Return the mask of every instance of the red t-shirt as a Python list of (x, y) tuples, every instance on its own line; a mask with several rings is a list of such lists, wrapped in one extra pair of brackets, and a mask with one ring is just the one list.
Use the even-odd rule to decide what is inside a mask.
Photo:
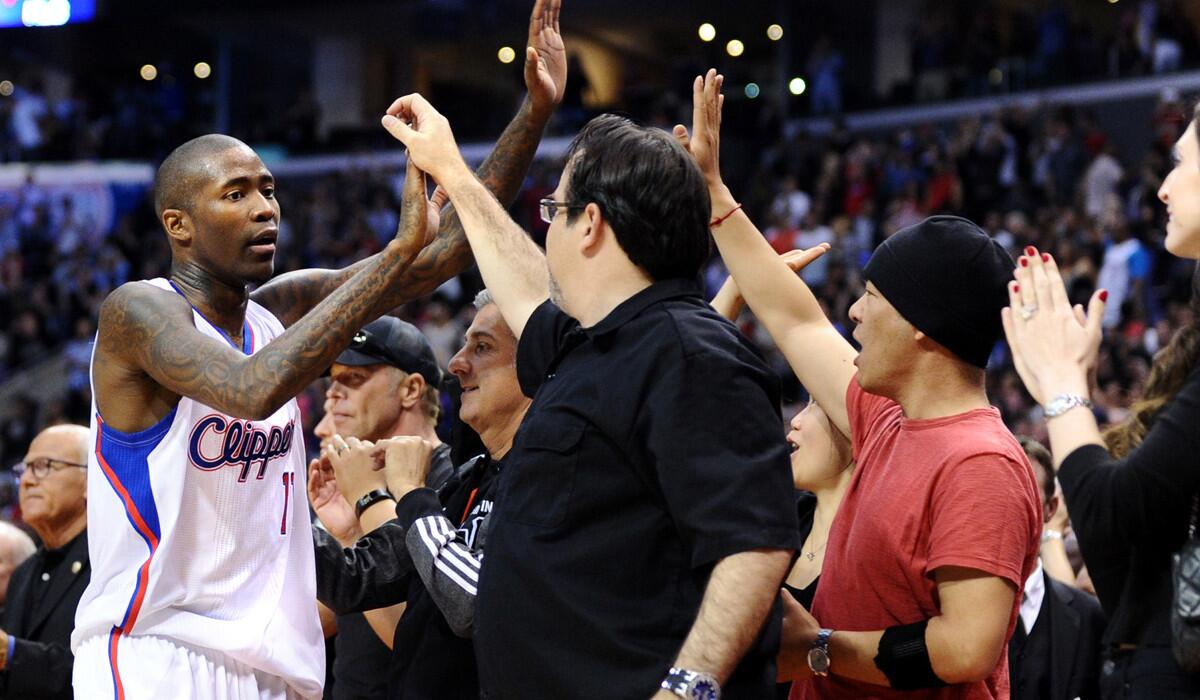
[[(918, 622), (940, 614), (934, 571), (943, 566), (969, 567), (1005, 579), (1019, 592), (1035, 566), (1042, 520), (1034, 476), (1024, 452), (993, 407), (930, 420), (906, 420), (897, 402), (862, 391), (856, 379), (851, 381), (846, 398), (857, 468), (829, 534), (824, 564), (812, 611), (822, 627), (850, 631), (869, 631)], [(909, 693), (833, 676), (794, 683), (791, 700), (815, 698), (920, 698), (987, 700), (1010, 697), (1007, 653), (1002, 653), (994, 671), (986, 681)], [(1007, 633), (1013, 632), (1021, 603), (1017, 594)]]

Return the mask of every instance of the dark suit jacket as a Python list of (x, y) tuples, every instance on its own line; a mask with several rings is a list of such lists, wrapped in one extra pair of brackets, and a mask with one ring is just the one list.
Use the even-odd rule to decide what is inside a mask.
[(86, 530), (64, 548), (64, 557), (51, 574), (50, 586), (39, 606), (34, 604), (45, 550), (40, 549), (13, 572), (8, 589), (6, 605), (0, 619), (0, 628), (15, 639), (15, 648), (5, 671), (0, 672), (0, 698), (14, 700), (69, 699), (73, 697), (71, 683), (73, 656), (70, 649), (70, 636), (73, 630), (76, 607), (91, 577)]
[(1025, 655), (1021, 662), (1021, 668), (1013, 670), (1027, 677), (1034, 677), (1049, 665), (1051, 691), (1048, 700), (1093, 700), (1099, 698), (1098, 686), (1101, 669), (1101, 639), (1106, 623), (1098, 601), (1089, 594), (1058, 581), (1043, 572), (1046, 588), (1039, 617), (1039, 625), (1043, 616), (1050, 615), (1050, 658)]

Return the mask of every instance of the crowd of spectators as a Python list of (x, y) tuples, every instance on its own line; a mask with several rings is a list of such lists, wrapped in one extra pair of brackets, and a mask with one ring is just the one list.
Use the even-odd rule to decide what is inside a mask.
[[(876, 244), (895, 231), (935, 213), (955, 213), (976, 220), (1015, 255), (1027, 244), (1056, 254), (1075, 300), (1083, 302), (1098, 284), (1111, 292), (1095, 402), (1102, 424), (1120, 420), (1140, 393), (1152, 356), (1188, 318), (1189, 265), (1165, 254), (1162, 245), (1165, 210), (1156, 200), (1156, 189), (1171, 165), (1170, 146), (1187, 122), (1188, 106), (1166, 93), (1145, 136), (1145, 150), (1138, 160), (1119, 159), (1109, 137), (1088, 112), (1062, 106), (1037, 110), (1013, 109), (939, 128), (929, 124), (874, 137), (836, 129), (826, 136), (782, 131), (746, 165), (737, 186), (747, 209), (779, 252), (830, 240), (833, 250), (802, 273), (847, 336), (851, 329), (846, 310), (861, 291), (861, 268)], [(96, 314), (107, 293), (127, 280), (161, 276), (168, 271), (169, 250), (147, 202), (118, 217), (111, 230), (102, 231), (75, 210), (70, 196), (47, 197), (31, 184), (0, 202), (0, 382), (60, 352), (66, 356), (66, 398), (25, 394), (0, 415), (0, 464), (13, 464), (40, 426), (63, 420), (87, 423), (90, 401), (87, 371)], [(395, 233), (402, 171), (388, 169), (280, 179), (283, 216), (277, 272), (307, 267), (340, 267), (378, 250)], [(473, 271), (445, 284), (432, 298), (398, 311), (425, 330), (443, 365), (457, 347), (473, 311), (470, 301), (481, 282)], [(1044, 440), (1038, 408), (1024, 391), (1005, 348), (999, 345), (992, 358), (988, 386), (1010, 429)], [(544, 160), (534, 166), (514, 207), (516, 217), (540, 242), (546, 231), (537, 214), (537, 201), (552, 192), (561, 164)], [(741, 321), (744, 331), (764, 347), (785, 385), (785, 400), (792, 404), (807, 398), (765, 333), (748, 313)], [(715, 293), (726, 272), (715, 256), (704, 275), (709, 294)], [(309, 409), (320, 404), (316, 389), (303, 400)], [(729, 134), (730, 150), (750, 135)]]

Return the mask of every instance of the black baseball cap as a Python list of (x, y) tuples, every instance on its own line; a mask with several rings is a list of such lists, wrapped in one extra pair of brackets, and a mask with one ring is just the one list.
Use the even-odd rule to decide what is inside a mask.
[(352, 366), (386, 364), (411, 374), (415, 373), (423, 376), (427, 384), (436, 388), (440, 386), (442, 375), (432, 348), (428, 341), (418, 328), (411, 324), (391, 316), (384, 316), (361, 329), (353, 337), (348, 348), (336, 358), (335, 363)]

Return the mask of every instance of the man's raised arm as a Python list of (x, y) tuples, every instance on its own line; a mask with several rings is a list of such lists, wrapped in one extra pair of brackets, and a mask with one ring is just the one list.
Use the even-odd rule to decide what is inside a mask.
[[(537, 0), (531, 15), (527, 46), (536, 52), (538, 62), (545, 66), (545, 75), (526, 70), (527, 95), (518, 112), (499, 138), (494, 148), (474, 174), (496, 200), (506, 205), (513, 201), (532, 162), (547, 122), (562, 98), (567, 76), (567, 60), (558, 22), (561, 0)], [(390, 287), (382, 299), (385, 311), (431, 293), (443, 282), (466, 269), (472, 263), (472, 249), (468, 244), (460, 217), (453, 207), (443, 212), (438, 236), (409, 267), (405, 275)], [(301, 270), (281, 275), (254, 292), (252, 298), (272, 311), (287, 326), (297, 320), (367, 263), (368, 258), (341, 270)]]
[[(469, 170), (462, 158), (447, 119), (417, 93), (400, 98), (394, 103), (383, 120), (385, 128), (408, 147), (409, 155), (419, 166), (423, 163), (434, 169), (430, 174), (447, 193), (459, 214), (485, 284), (514, 335), (519, 338), (532, 312), (548, 298), (549, 275), (544, 254), (521, 227), (515, 223), (495, 198)], [(528, 49), (526, 59), (526, 73), (534, 72), (549, 81), (545, 67), (533, 50)]]
[(856, 371), (853, 363), (857, 353), (825, 315), (813, 293), (776, 253), (744, 212), (722, 180), (718, 163), (720, 122), (723, 97), (720, 92), (722, 78), (711, 69), (706, 76), (697, 78), (694, 85), (694, 122), (691, 136), (681, 124), (675, 127), (674, 134), (693, 155), (709, 186), (714, 221), (712, 232), (723, 259), (746, 302), (770, 334), (801, 382), (837, 427), (846, 435), (851, 435), (845, 400), (848, 385)]

